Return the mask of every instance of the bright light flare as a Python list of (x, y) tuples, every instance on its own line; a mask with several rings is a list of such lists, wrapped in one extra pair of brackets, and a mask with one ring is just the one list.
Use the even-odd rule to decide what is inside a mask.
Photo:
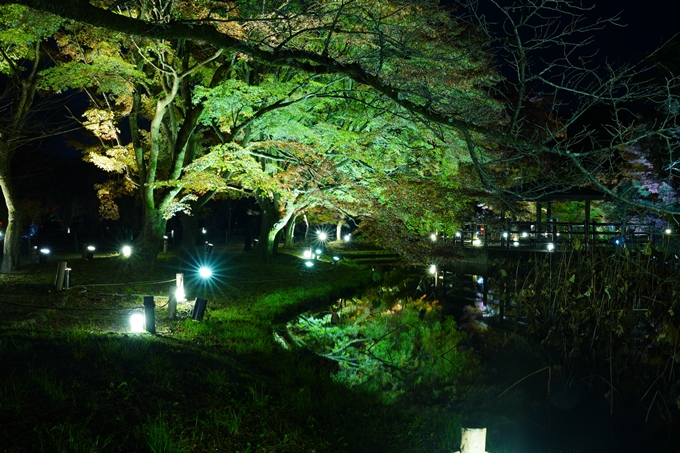
[(143, 332), (145, 329), (145, 318), (143, 313), (136, 311), (131, 314), (129, 320), (130, 326), (130, 330), (135, 333)]
[(303, 258), (306, 259), (313, 259), (313, 254), (311, 250), (309, 249), (305, 249), (303, 253)]
[(434, 264), (429, 267), (429, 273), (434, 275), (435, 274), (437, 273), (437, 268)]
[(672, 230), (670, 229), (666, 229), (665, 232), (665, 234), (669, 235), (672, 234)]
[(552, 243), (549, 243), (547, 246), (547, 250), (551, 252), (554, 251), (555, 247), (556, 246)]
[(350, 242), (351, 238), (351, 234), (348, 234), (344, 236), (344, 241), (346, 242)]
[(45, 254), (49, 254), (50, 252), (50, 250), (46, 248), (41, 248), (40, 251), (40, 253)]
[(436, 234), (432, 234), (431, 233), (430, 238), (432, 242), (436, 242), (437, 238), (437, 235)]
[(131, 247), (126, 245), (127, 246), (123, 246), (122, 251), (123, 256), (126, 257), (130, 257), (132, 252), (132, 248)]
[(211, 277), (212, 275), (212, 270), (209, 268), (205, 266), (203, 266), (198, 269), (199, 276), (205, 279), (207, 279)]
[(305, 266), (308, 268), (312, 268), (314, 266), (314, 262), (312, 261), (305, 261)]
[(472, 243), (473, 246), (477, 246), (477, 247), (482, 245), (482, 241), (478, 238), (477, 238), (473, 240)]
[(87, 247), (87, 250), (91, 251), (95, 251), (96, 248), (93, 246), (91, 245)]
[(324, 242), (328, 240), (328, 236), (326, 232), (320, 231), (318, 231), (317, 234), (318, 240)]

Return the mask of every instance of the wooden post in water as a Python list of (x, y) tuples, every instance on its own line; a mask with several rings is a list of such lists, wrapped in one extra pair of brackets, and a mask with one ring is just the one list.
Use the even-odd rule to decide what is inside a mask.
[(461, 442), (460, 453), (485, 453), (486, 432), (486, 428), (467, 428), (461, 427)]

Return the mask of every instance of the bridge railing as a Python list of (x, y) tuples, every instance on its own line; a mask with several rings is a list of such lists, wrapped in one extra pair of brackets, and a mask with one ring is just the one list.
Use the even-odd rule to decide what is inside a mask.
[(655, 225), (643, 224), (613, 223), (550, 222), (508, 222), (504, 225), (492, 224), (468, 224), (456, 232), (452, 240), (464, 246), (484, 247), (488, 246), (514, 248), (557, 249), (565, 243), (570, 244), (580, 243), (585, 246), (615, 246), (636, 248), (645, 245), (649, 242), (656, 244), (660, 241), (669, 240), (672, 234), (670, 230), (659, 229)]

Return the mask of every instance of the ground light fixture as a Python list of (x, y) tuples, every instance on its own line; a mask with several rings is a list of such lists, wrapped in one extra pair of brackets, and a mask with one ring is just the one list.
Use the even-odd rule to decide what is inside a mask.
[(126, 245), (122, 247), (122, 253), (124, 257), (128, 258), (130, 257), (132, 252), (132, 248), (130, 246)]
[(312, 268), (314, 265), (314, 263), (315, 262), (307, 260), (309, 261), (305, 261), (305, 266), (308, 268)]
[(666, 235), (670, 235), (672, 234), (672, 230), (670, 229), (666, 229), (665, 232)]
[(311, 249), (307, 249), (303, 251), (303, 258), (306, 259), (314, 259), (315, 257)]
[(155, 307), (154, 296), (144, 296), (144, 312), (145, 324), (144, 329), (148, 332), (152, 334), (156, 334), (155, 321)]
[(476, 238), (472, 241), (472, 245), (478, 247), (482, 245), (482, 241), (478, 238)]
[(139, 309), (132, 312), (129, 317), (130, 331), (134, 333), (140, 333), (144, 331), (145, 323), (145, 318), (144, 314), (141, 309)]
[(350, 242), (351, 238), (351, 234), (346, 234), (343, 239), (344, 239), (345, 242)]
[(437, 273), (437, 268), (434, 264), (429, 267), (429, 273), (433, 275)]
[(206, 279), (210, 278), (212, 275), (212, 271), (209, 267), (205, 266), (202, 266), (198, 269), (198, 273), (201, 278)]
[(432, 242), (436, 242), (437, 238), (437, 235), (433, 233), (433, 234), (430, 235), (430, 238)]
[(328, 240), (328, 236), (326, 232), (320, 231), (317, 232), (317, 237), (319, 241), (324, 242)]
[(47, 261), (47, 259), (50, 253), (50, 250), (47, 248), (42, 248), (38, 251), (40, 252), (39, 259), (39, 263), (42, 264), (46, 263)]
[(87, 247), (86, 259), (93, 259), (94, 252), (96, 249), (94, 246), (90, 245)]

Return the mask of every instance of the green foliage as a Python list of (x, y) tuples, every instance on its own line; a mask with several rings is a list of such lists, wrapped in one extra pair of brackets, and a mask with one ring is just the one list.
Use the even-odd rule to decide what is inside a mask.
[(383, 288), (380, 293), (369, 293), (362, 299), (354, 299), (331, 313), (320, 317), (303, 316), (288, 325), (289, 330), (298, 340), (300, 344), (310, 348), (322, 356), (338, 362), (340, 369), (332, 378), (348, 386), (381, 393), (385, 401), (392, 402), (408, 392), (414, 392), (426, 398), (442, 398), (457, 399), (463, 396), (470, 379), (480, 368), (471, 351), (461, 351), (467, 337), (456, 325), (453, 319), (442, 317), (438, 303), (398, 296), (395, 289)]

